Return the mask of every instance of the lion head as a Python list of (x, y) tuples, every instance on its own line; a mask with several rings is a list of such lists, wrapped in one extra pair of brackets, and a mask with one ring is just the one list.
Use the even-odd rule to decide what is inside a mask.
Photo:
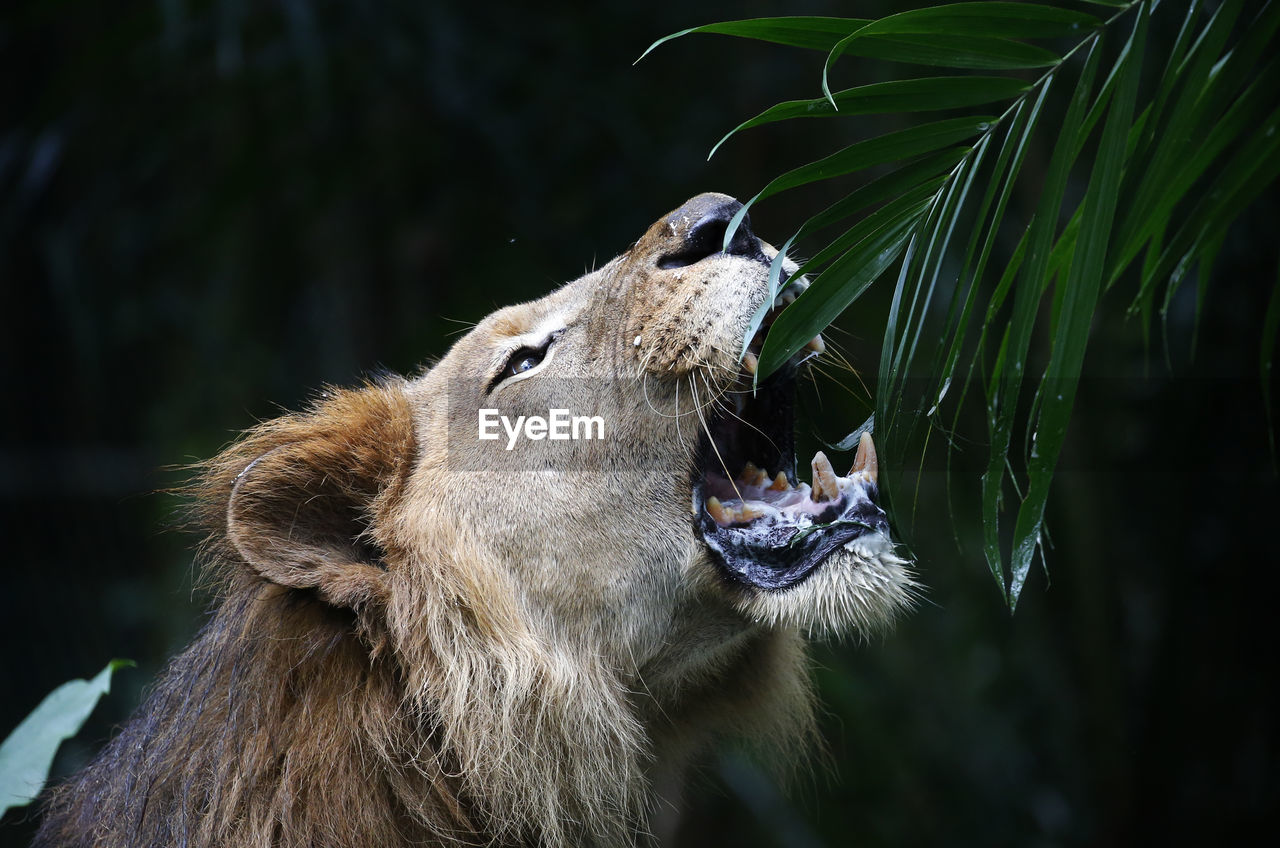
[[(688, 624), (680, 616), (722, 611), (746, 630), (762, 625), (840, 633), (883, 626), (908, 598), (909, 580), (889, 536), (885, 514), (876, 503), (877, 467), (870, 436), (864, 438), (850, 475), (839, 477), (821, 452), (811, 460), (812, 482), (801, 482), (794, 449), (793, 399), (797, 372), (824, 348), (820, 338), (754, 390), (751, 371), (768, 319), (742, 356), (745, 331), (768, 294), (768, 265), (776, 252), (743, 225), (723, 250), (724, 230), (741, 205), (725, 195), (703, 194), (657, 221), (624, 255), (539, 300), (502, 309), (483, 320), (436, 365), (404, 388), (413, 411), (419, 456), (405, 490), (408, 504), (394, 519), (396, 540), (407, 549), (466, 548), (469, 563), (479, 559), (538, 632), (591, 641), (594, 648), (644, 662)], [(492, 422), (551, 417), (598, 420), (599, 431), (563, 439), (499, 430)], [(496, 439), (479, 439), (480, 417), (486, 409)], [(781, 307), (807, 284), (796, 279), (774, 306)]]
[[(204, 467), (197, 510), (212, 530), (207, 555), (220, 597), (213, 619), (87, 776), (61, 789), (43, 833), (58, 839), (92, 822), (124, 844), (187, 839), (192, 845), (331, 841), (630, 844), (653, 830), (657, 794), (671, 797), (689, 760), (724, 732), (757, 734), (792, 758), (812, 726), (802, 633), (873, 632), (910, 601), (913, 583), (878, 504), (875, 449), (865, 436), (850, 474), (840, 477), (821, 453), (813, 457), (811, 482), (800, 479), (792, 432), (795, 376), (823, 349), (821, 338), (754, 389), (751, 375), (760, 338), (743, 338), (769, 296), (770, 248), (743, 222), (726, 248), (724, 233), (741, 204), (723, 195), (704, 193), (657, 221), (625, 254), (538, 300), (501, 309), (474, 326), (442, 359), (415, 377), (326, 393), (311, 410), (258, 426)], [(771, 307), (780, 308), (806, 283), (796, 279)]]

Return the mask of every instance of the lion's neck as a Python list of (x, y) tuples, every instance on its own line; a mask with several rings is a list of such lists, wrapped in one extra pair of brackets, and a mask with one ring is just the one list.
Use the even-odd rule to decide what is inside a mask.
[(730, 739), (745, 740), (779, 779), (806, 758), (815, 744), (814, 698), (807, 672), (805, 641), (795, 631), (740, 627), (723, 631), (714, 651), (688, 656), (686, 647), (697, 642), (672, 640), (674, 654), (661, 654), (646, 666), (645, 682), (637, 689), (661, 694), (640, 700), (653, 753), (650, 780), (658, 798), (651, 828), (661, 837), (675, 828), (687, 774), (692, 762), (707, 757), (716, 743)]
[(649, 829), (649, 812), (675, 799), (687, 762), (723, 731), (766, 727), (770, 738), (804, 736), (809, 720), (808, 686), (794, 674), (799, 641), (778, 633), (754, 631), (696, 674), (661, 681), (656, 665), (683, 663), (680, 657), (657, 658), (652, 681), (625, 681), (603, 668), (546, 657), (540, 663), (488, 664), (476, 658), (436, 666), (434, 678), (400, 665), (404, 657), (372, 659), (347, 616), (310, 598), (260, 585), (231, 594), (190, 647), (175, 659), (137, 714), (88, 769), (53, 795), (37, 845), (185, 845), (446, 844), (636, 844)]
[(626, 696), (611, 701), (591, 694), (603, 681), (545, 677), (555, 669), (532, 670), (522, 687), (479, 665), (445, 671), (474, 696), (461, 704), (445, 689), (405, 694), (408, 675), (396, 659), (370, 659), (369, 649), (352, 633), (350, 618), (306, 596), (298, 600), (267, 587), (229, 597), (186, 651), (175, 659), (133, 718), (89, 767), (50, 797), (38, 844), (142, 846), (491, 844), (635, 844), (645, 830), (644, 734), (632, 715), (615, 712)]

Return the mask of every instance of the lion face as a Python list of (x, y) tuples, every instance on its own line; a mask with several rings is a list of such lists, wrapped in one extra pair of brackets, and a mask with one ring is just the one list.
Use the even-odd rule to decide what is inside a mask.
[(751, 392), (751, 354), (739, 365), (745, 332), (768, 295), (768, 270), (775, 250), (755, 237), (745, 220), (726, 251), (721, 249), (727, 223), (741, 205), (724, 195), (703, 194), (657, 221), (624, 255), (537, 301), (502, 309), (483, 320), (434, 367), (406, 387), (419, 451), (391, 535), (420, 564), (463, 560), (473, 587), (547, 638), (614, 655), (611, 660), (644, 666), (676, 640), (705, 644), (707, 655), (757, 627), (797, 627), (836, 633), (882, 627), (909, 599), (912, 584), (904, 561), (894, 555), (885, 514), (876, 504), (875, 451), (866, 437), (850, 475), (838, 476), (822, 453), (812, 459), (812, 482), (801, 481), (794, 452), (793, 394), (797, 371), (822, 350), (821, 338)]

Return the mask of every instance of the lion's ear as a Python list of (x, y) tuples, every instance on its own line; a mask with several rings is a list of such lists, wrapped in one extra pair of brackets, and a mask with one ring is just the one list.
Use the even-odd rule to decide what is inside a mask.
[(324, 404), (311, 415), (293, 418), (272, 428), (273, 435), (293, 439), (264, 451), (243, 468), (232, 483), (226, 514), (227, 538), (249, 567), (271, 582), (296, 589), (314, 589), (327, 603), (355, 609), (384, 600), (386, 561), (375, 532), (375, 518), (396, 495), (412, 450), (410, 417), (398, 392), (398, 404), (382, 395), (364, 398), (365, 392), (352, 392)]

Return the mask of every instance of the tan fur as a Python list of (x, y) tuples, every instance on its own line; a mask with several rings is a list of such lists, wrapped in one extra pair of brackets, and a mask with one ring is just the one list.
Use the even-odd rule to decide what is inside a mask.
[[(801, 758), (813, 732), (802, 630), (867, 632), (883, 626), (909, 598), (910, 576), (887, 540), (869, 540), (863, 552), (841, 551), (804, 583), (779, 593), (750, 590), (720, 575), (693, 529), (690, 491), (702, 418), (730, 385), (749, 319), (766, 296), (767, 268), (758, 261), (724, 254), (672, 271), (654, 264), (688, 235), (689, 218), (678, 210), (658, 221), (626, 255), (539, 300), (498, 311), (419, 377), (327, 393), (311, 410), (258, 426), (205, 466), (196, 490), (197, 517), (210, 533), (204, 556), (219, 604), (201, 636), (173, 664), (135, 719), (87, 771), (52, 796), (42, 844), (155, 845), (633, 844), (648, 840), (660, 790), (674, 795), (688, 764), (726, 734), (755, 737), (779, 763)], [(604, 441), (523, 442), (516, 451), (476, 439), (476, 410), (485, 405), (525, 415), (560, 407), (602, 416), (611, 430)], [(489, 389), (512, 348), (537, 344), (551, 331), (561, 332), (542, 367)]]

